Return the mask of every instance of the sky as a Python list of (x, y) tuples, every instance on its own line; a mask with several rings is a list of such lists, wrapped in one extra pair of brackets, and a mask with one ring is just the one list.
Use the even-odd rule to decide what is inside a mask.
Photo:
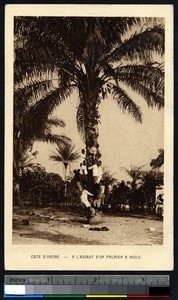
[[(131, 179), (122, 168), (124, 167), (129, 169), (132, 166), (144, 166), (144, 169), (149, 169), (150, 160), (158, 156), (158, 149), (163, 148), (164, 146), (164, 110), (152, 109), (148, 107), (145, 101), (141, 96), (127, 88), (126, 87), (127, 94), (141, 107), (143, 121), (142, 124), (136, 123), (133, 117), (125, 113), (123, 113), (111, 96), (101, 102), (100, 107), (101, 123), (99, 127), (99, 140), (100, 150), (102, 154), (102, 165), (108, 169), (118, 181)], [(69, 137), (79, 150), (80, 152), (84, 145), (81, 138), (77, 131), (76, 120), (76, 113), (78, 102), (78, 98), (77, 93), (73, 93), (70, 98), (67, 99), (54, 111), (54, 115), (64, 120), (67, 125), (63, 128), (54, 128), (54, 133), (63, 134)], [(60, 174), (63, 178), (63, 168), (61, 164), (50, 160), (49, 155), (55, 150), (55, 146), (53, 145), (35, 141), (33, 150), (39, 152), (35, 161), (45, 167), (47, 172), (52, 172)], [(79, 167), (81, 161), (79, 158), (79, 161), (71, 166), (71, 170)]]

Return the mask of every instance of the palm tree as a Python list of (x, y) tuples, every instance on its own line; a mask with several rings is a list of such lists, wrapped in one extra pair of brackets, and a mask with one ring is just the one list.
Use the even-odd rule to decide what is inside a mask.
[(144, 165), (139, 167), (133, 166), (131, 166), (130, 169), (125, 168), (121, 168), (126, 171), (128, 175), (132, 178), (131, 187), (132, 185), (132, 192), (133, 200), (136, 204), (138, 194), (136, 198), (135, 195), (134, 195), (136, 191), (140, 191), (143, 195), (144, 197), (146, 210), (148, 206), (148, 203), (150, 203), (150, 199), (155, 195), (155, 190), (156, 186), (163, 184), (163, 173), (158, 170), (150, 169), (152, 170), (143, 170)]
[(132, 89), (142, 96), (149, 107), (163, 108), (164, 102), (164, 74), (163, 65), (155, 60), (155, 54), (163, 59), (164, 49), (164, 29), (163, 18), (136, 18), (120, 17), (116, 18), (80, 17), (15, 17), (15, 45), (14, 80), (17, 94), (23, 95), (23, 104), (31, 98), (36, 99), (35, 111), (43, 111), (42, 121), (46, 120), (47, 116), (52, 113), (55, 107), (72, 94), (74, 89), (78, 91), (79, 101), (76, 117), (78, 130), (85, 142), (87, 153), (92, 145), (99, 148), (98, 141), (99, 134), (98, 125), (100, 121), (99, 104), (103, 99), (107, 99), (109, 95), (114, 99), (122, 110), (131, 114), (137, 122), (142, 122), (142, 114), (138, 105), (133, 101), (125, 90), (126, 86)]
[(146, 210), (151, 203), (152, 201), (153, 203), (155, 199), (156, 187), (159, 186), (163, 185), (164, 180), (164, 176), (163, 172), (159, 171), (159, 169), (155, 170), (152, 169), (147, 171), (142, 171), (142, 188), (141, 186), (144, 195)]
[(57, 148), (56, 146), (56, 150), (51, 156), (50, 154), (50, 159), (52, 159), (52, 160), (63, 164), (64, 168), (64, 179), (65, 185), (64, 194), (66, 200), (67, 188), (67, 177), (68, 165), (69, 167), (72, 163), (77, 161), (80, 157), (79, 151), (77, 150), (75, 150), (75, 145), (72, 145), (71, 143), (68, 143), (64, 144), (58, 144)]
[(113, 188), (114, 184), (118, 183), (117, 182), (117, 179), (115, 178), (114, 177), (115, 174), (110, 173), (110, 172), (107, 167), (103, 167), (102, 181), (102, 185), (106, 186), (105, 187), (105, 193), (104, 191), (105, 196), (105, 201), (104, 199), (105, 204), (108, 204), (109, 199), (111, 195), (111, 188)]
[(120, 169), (124, 170), (132, 179), (132, 180), (130, 184), (131, 185), (130, 196), (130, 206), (133, 208), (138, 206), (142, 201), (142, 195), (141, 190), (140, 188), (143, 183), (142, 177), (143, 171), (143, 169), (144, 165), (139, 167), (134, 165), (131, 165), (129, 169), (123, 167), (123, 168)]
[(117, 181), (116, 177), (115, 179), (114, 177), (115, 173), (110, 173), (110, 170), (109, 172), (108, 167), (103, 167), (102, 181), (105, 186), (109, 186), (109, 185), (113, 186)]
[(133, 191), (134, 190), (137, 188), (138, 181), (142, 179), (142, 170), (144, 166), (136, 167), (138, 166), (132, 165), (131, 164), (130, 169), (124, 168), (125, 167), (121, 168), (121, 169), (125, 171), (132, 179), (131, 186)]

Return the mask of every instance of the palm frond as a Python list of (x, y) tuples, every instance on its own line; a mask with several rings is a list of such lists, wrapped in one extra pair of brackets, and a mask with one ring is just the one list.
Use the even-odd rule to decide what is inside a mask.
[(40, 134), (40, 136), (36, 136), (35, 139), (35, 140), (37, 139), (39, 141), (55, 144), (62, 145), (62, 146), (71, 141), (70, 138), (66, 137), (65, 135), (61, 135), (46, 133), (42, 134), (44, 135)]
[(32, 120), (40, 117), (41, 122), (45, 122), (50, 114), (52, 114), (53, 111), (57, 106), (58, 105), (68, 97), (70, 96), (73, 90), (73, 87), (61, 87), (57, 88), (53, 91), (51, 91), (39, 100), (34, 106), (30, 107), (27, 113), (28, 117)]
[[(14, 78), (14, 82), (19, 82), (28, 77), (32, 76), (36, 73), (41, 74), (47, 71), (49, 72), (53, 72), (56, 66), (60, 69), (61, 74), (62, 71), (69, 74), (74, 81), (75, 76), (74, 75), (80, 71), (76, 66), (76, 57), (70, 49), (68, 42), (66, 44), (66, 38), (64, 33), (68, 28), (63, 28), (64, 32), (62, 33), (60, 26), (58, 29), (55, 25), (56, 21), (54, 17), (51, 23), (54, 28), (50, 28), (49, 17), (45, 25), (45, 18), (40, 18), (36, 21), (35, 19), (36, 27), (30, 29), (28, 39), (25, 39), (25, 43), (23, 47), (17, 48), (15, 49)], [(60, 19), (62, 23), (63, 22), (61, 17)], [(40, 26), (43, 22), (43, 27)]]
[(129, 86), (136, 92), (140, 94), (144, 98), (147, 103), (148, 106), (152, 108), (155, 107), (156, 107), (159, 109), (163, 108), (164, 106), (164, 98), (158, 94), (154, 92), (153, 91), (142, 84), (135, 79), (133, 78), (128, 78), (126, 79), (121, 79), (119, 80), (128, 86)]
[(103, 69), (104, 73), (103, 76), (102, 76), (105, 81), (109, 81), (107, 80), (112, 79), (110, 80), (114, 79), (117, 85), (118, 83), (118, 73), (116, 67), (115, 69), (108, 63), (106, 63)]
[(133, 179), (139, 179), (141, 178), (142, 170), (145, 165), (143, 165), (138, 167), (134, 165), (132, 165), (131, 164), (130, 169), (128, 169), (124, 167), (121, 168), (121, 170), (123, 170)]
[(52, 117), (54, 118), (47, 119), (46, 123), (50, 125), (51, 127), (51, 125), (57, 127), (65, 127), (65, 122), (61, 119), (56, 117)]
[(35, 65), (46, 64), (47, 60), (52, 61), (53, 59), (50, 52), (46, 46), (46, 50), (42, 47), (32, 47), (32, 45), (29, 45), (29, 47), (26, 47), (15, 49), (15, 54), (16, 62), (17, 66), (20, 62), (20, 56), (21, 58), (21, 62), (27, 63), (31, 66)]
[(50, 156), (52, 160), (54, 158), (57, 161), (66, 162), (70, 165), (73, 161), (74, 162), (80, 158), (80, 155), (78, 150), (75, 150), (75, 144), (74, 146), (71, 142), (67, 142), (62, 144), (57, 144), (56, 151), (57, 152), (53, 152), (53, 157)]
[(21, 135), (22, 143), (25, 147), (28, 145), (32, 145), (36, 140), (44, 142), (47, 142), (59, 144), (63, 144), (70, 141), (71, 140), (64, 135), (53, 134), (50, 126), (54, 126), (54, 124), (59, 125), (64, 125), (62, 120), (61, 119), (59, 124), (55, 122), (60, 120), (53, 120), (47, 119), (43, 122), (41, 122), (40, 113), (38, 116), (35, 114), (29, 113), (31, 114), (26, 114), (23, 119), (23, 122), (21, 128)]
[[(38, 94), (43, 93), (43, 94), (50, 91), (52, 89), (54, 89), (54, 85), (53, 84), (54, 80), (49, 78), (43, 79), (40, 77), (36, 77), (38, 76), (34, 74), (33, 78), (30, 73), (29, 75), (29, 78), (26, 78), (26, 84), (23, 83), (23, 81), (19, 81), (19, 82), (15, 84), (14, 91), (15, 95), (18, 96), (24, 94), (28, 94), (30, 93), (36, 98)], [(59, 77), (57, 80), (59, 81)]]
[(140, 107), (136, 105), (133, 101), (122, 88), (118, 85), (119, 86), (112, 85), (112, 93), (113, 97), (117, 102), (119, 106), (122, 110), (124, 112), (128, 111), (128, 113), (132, 115), (135, 119), (136, 121), (141, 123), (142, 121), (142, 114), (140, 110)]
[(35, 104), (41, 99), (45, 97), (47, 95), (51, 93), (56, 90), (56, 87), (54, 87), (52, 80), (44, 80), (46, 81), (37, 82), (31, 81), (30, 84), (27, 85), (23, 87), (17, 87), (14, 91), (14, 102), (17, 108), (17, 110), (19, 109), (23, 111), (23, 112), (27, 109)]
[(24, 114), (24, 113), (29, 107), (28, 102), (29, 104), (29, 100), (32, 94), (30, 90), (27, 91), (29, 92), (23, 93), (23, 91), (19, 90), (18, 92), (14, 91), (14, 115), (17, 114), (22, 114), (20, 113)]
[(73, 152), (75, 153), (71, 153), (70, 156), (70, 161), (73, 162), (80, 158), (81, 157), (79, 153), (77, 152)]
[(54, 161), (61, 162), (63, 162), (63, 158), (56, 154), (57, 155), (53, 154), (55, 155), (49, 155), (49, 158)]
[(35, 73), (36, 74), (41, 75), (46, 72), (53, 72), (56, 65), (56, 64), (53, 57), (52, 58), (48, 50), (49, 49), (38, 48), (34, 49), (31, 47), (30, 49), (20, 48), (22, 49), (17, 49), (15, 52), (14, 73), (14, 82), (16, 83), (21, 82), (21, 81), (26, 79), (30, 80), (30, 77), (33, 77)]
[(153, 92), (163, 97), (164, 95), (164, 73), (160, 67), (153, 67), (153, 64), (149, 64), (147, 65), (128, 65), (121, 67), (119, 67), (114, 70), (113, 70), (118, 79), (124, 79), (135, 80), (139, 83), (140, 83), (149, 89)]
[(104, 64), (107, 62), (113, 62), (121, 60), (123, 58), (131, 60), (138, 59), (142, 60), (147, 62), (148, 61), (150, 57), (150, 53), (154, 51), (163, 56), (165, 43), (164, 34), (164, 27), (161, 25), (156, 25), (155, 27), (146, 29), (145, 31), (138, 34), (136, 34), (129, 39), (124, 41), (117, 47), (107, 56), (100, 63), (100, 64)]

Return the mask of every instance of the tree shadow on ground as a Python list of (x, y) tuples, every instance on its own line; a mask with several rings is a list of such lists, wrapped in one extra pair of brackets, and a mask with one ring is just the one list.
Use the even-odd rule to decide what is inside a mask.
[[(55, 234), (54, 234), (50, 232), (37, 231), (33, 230), (33, 232), (25, 233), (21, 234), (24, 238), (41, 239), (49, 241), (54, 243), (57, 244), (78, 245), (76, 244), (87, 245), (95, 245), (99, 244), (99, 242), (94, 240), (90, 241), (81, 238), (77, 238), (70, 235), (66, 235), (62, 234), (59, 232)], [(31, 242), (30, 244), (32, 244)]]

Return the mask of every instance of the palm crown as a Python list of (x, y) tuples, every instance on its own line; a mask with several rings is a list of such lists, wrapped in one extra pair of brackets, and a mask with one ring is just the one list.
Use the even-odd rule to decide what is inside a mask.
[(66, 175), (67, 167), (80, 158), (80, 154), (79, 154), (78, 150), (75, 150), (75, 145), (72, 145), (71, 143), (67, 143), (63, 145), (61, 144), (58, 145), (55, 150), (56, 150), (51, 156), (50, 154), (50, 159), (54, 160), (54, 161), (63, 163), (65, 170), (65, 181), (67, 180)]
[(56, 150), (51, 156), (50, 154), (50, 159), (52, 159), (52, 160), (63, 164), (64, 168), (64, 178), (65, 184), (64, 195), (66, 199), (67, 191), (67, 176), (68, 166), (77, 161), (80, 157), (78, 150), (75, 150), (75, 145), (71, 145), (73, 144), (69, 142), (64, 144), (59, 143), (57, 147), (56, 146)]

